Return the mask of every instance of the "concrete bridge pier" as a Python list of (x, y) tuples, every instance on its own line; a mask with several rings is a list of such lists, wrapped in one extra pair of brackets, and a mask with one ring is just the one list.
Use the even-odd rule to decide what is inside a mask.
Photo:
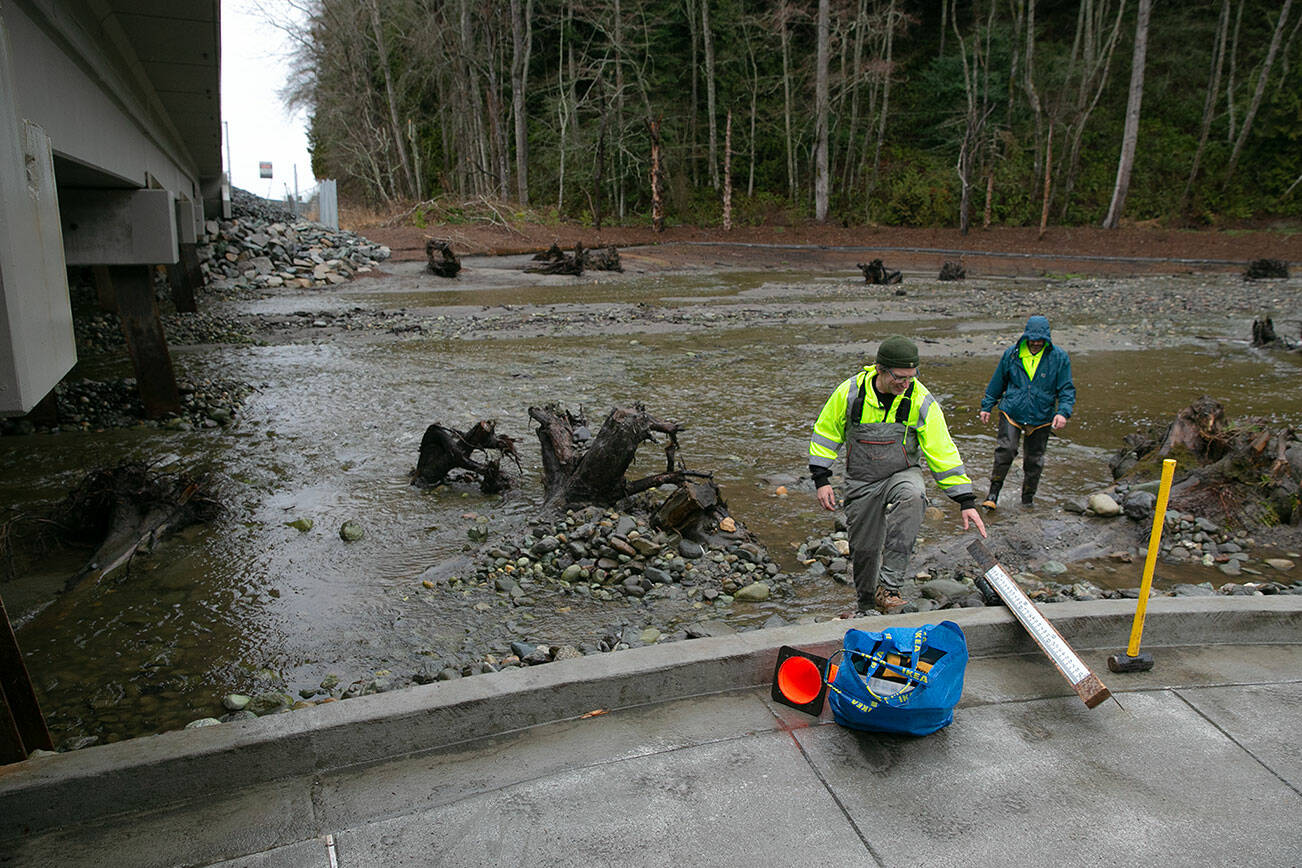
[[(170, 279), (180, 282), (190, 310), (195, 310), (191, 278), (178, 263), (178, 233), (188, 229), (191, 239), (195, 238), (194, 219), (187, 203), (174, 202), (169, 191), (157, 189), (117, 190), (74, 188), (61, 190), (60, 202), (66, 265), (90, 266), (96, 269), (96, 282), (101, 306), (109, 304), (118, 315), (146, 413), (152, 419), (178, 414), (181, 404), (170, 353), (161, 324), (153, 286), (154, 264), (166, 264)], [(184, 213), (191, 219), (177, 220), (177, 213)], [(194, 257), (194, 271), (198, 273), (198, 256)], [(178, 302), (178, 311), (186, 305)]]
[(174, 0), (164, 5), (127, 0), (66, 3), (55, 0), (0, 0), (0, 415), (23, 415), (38, 407), (76, 362), (67, 267), (93, 267), (100, 307), (118, 313), (147, 414), (156, 418), (180, 412), (179, 394), (153, 291), (154, 269), (163, 265), (178, 312), (194, 312), (202, 274), (196, 248), (205, 218), (229, 216), (229, 186), (221, 167), (219, 99), (220, 7), (218, 0)]

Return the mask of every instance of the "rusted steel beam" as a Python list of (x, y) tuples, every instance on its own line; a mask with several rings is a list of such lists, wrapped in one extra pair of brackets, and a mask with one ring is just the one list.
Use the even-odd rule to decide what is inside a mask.
[(2, 600), (0, 598), (0, 692), (4, 707), (0, 717), (0, 762), (14, 762), (24, 760), (32, 750), (39, 748), (52, 750), (53, 746), (31, 680)]

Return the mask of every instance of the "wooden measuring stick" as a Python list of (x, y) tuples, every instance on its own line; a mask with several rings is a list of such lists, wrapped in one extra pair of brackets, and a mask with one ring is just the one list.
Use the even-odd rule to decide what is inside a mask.
[(1076, 653), (1051, 623), (1042, 615), (1029, 598), (996, 560), (979, 538), (968, 547), (968, 551), (980, 565), (987, 580), (1009, 609), (1070, 684), (1088, 708), (1093, 709), (1111, 695), (1108, 689)]

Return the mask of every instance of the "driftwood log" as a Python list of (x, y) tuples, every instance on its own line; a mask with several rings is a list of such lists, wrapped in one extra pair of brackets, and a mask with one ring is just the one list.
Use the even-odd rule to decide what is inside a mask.
[[(596, 435), (592, 437), (582, 413), (576, 415), (555, 405), (529, 408), (529, 414), (538, 424), (537, 432), (542, 450), (545, 502), (548, 506), (611, 505), (635, 494), (667, 484), (679, 485), (681, 491), (672, 493), (666, 503), (675, 502), (673, 507), (661, 507), (665, 527), (678, 530), (696, 529), (704, 516), (722, 514), (724, 506), (710, 474), (687, 470), (677, 461), (679, 424), (657, 420), (640, 404), (611, 410)], [(631, 481), (624, 479), (642, 442), (656, 442), (653, 433), (667, 434), (665, 471)]]
[(857, 267), (863, 272), (866, 284), (893, 285), (902, 283), (902, 273), (897, 270), (890, 270), (885, 267), (881, 259), (874, 259), (869, 264), (858, 263)]
[(38, 519), (19, 516), (0, 526), (0, 553), (5, 558), (7, 571), (13, 573), (16, 553), (38, 554), (54, 545), (85, 546), (94, 550), (84, 566), (66, 581), (65, 590), (70, 590), (86, 579), (100, 580), (128, 564), (138, 552), (150, 552), (165, 536), (196, 523), (211, 521), (222, 510), (218, 502), (207, 493), (205, 480), (185, 473), (165, 474), (139, 462), (125, 462), (114, 467), (91, 470), (71, 492), (45, 516)]
[[(436, 423), (429, 426), (422, 437), (417, 466), (413, 474), (413, 484), (425, 487), (433, 487), (448, 481), (448, 475), (455, 470), (467, 471), (478, 480), (481, 490), (488, 495), (510, 490), (516, 481), (501, 468), (502, 459), (508, 457), (514, 461), (519, 472), (520, 466), (514, 439), (496, 432), (494, 420), (481, 420), (465, 433)], [(499, 453), (493, 457), (476, 460), (475, 453), (486, 453), (491, 450)]]
[(438, 276), (448, 278), (456, 277), (461, 269), (461, 263), (458, 257), (451, 250), (450, 242), (443, 239), (427, 238), (425, 250), (428, 262), (427, 268), (432, 273)]

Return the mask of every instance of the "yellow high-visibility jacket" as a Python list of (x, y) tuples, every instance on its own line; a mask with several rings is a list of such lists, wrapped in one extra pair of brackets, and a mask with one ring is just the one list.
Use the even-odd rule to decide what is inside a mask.
[[(911, 406), (903, 422), (916, 430), (921, 453), (938, 487), (950, 498), (960, 503), (973, 499), (973, 487), (957, 448), (952, 439), (940, 406), (923, 384), (915, 379), (911, 388)], [(896, 422), (896, 410), (904, 396), (896, 396), (888, 408), (879, 403), (870, 378), (876, 376), (876, 365), (867, 365), (864, 369), (840, 384), (825, 403), (814, 426), (809, 447), (809, 463), (812, 470), (831, 467), (844, 442), (844, 434), (849, 407), (863, 385), (865, 393), (860, 423)]]

